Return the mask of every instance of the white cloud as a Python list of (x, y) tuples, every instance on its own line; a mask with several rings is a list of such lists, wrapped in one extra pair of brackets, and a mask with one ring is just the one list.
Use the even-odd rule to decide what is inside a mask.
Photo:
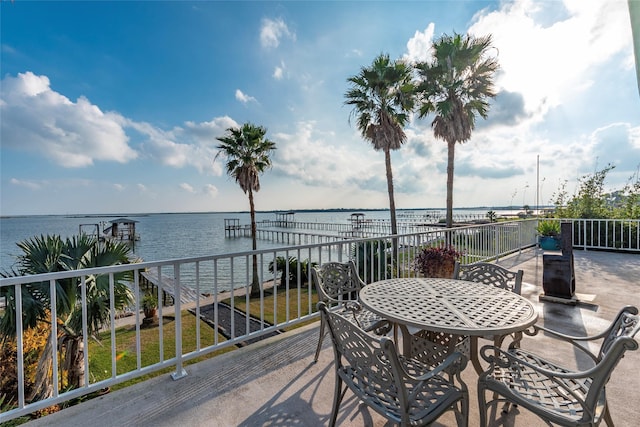
[(282, 37), (287, 37), (295, 42), (296, 36), (294, 32), (290, 31), (286, 23), (280, 18), (273, 20), (266, 18), (262, 20), (262, 26), (260, 32), (260, 41), (262, 46), (266, 48), (275, 48), (279, 46)]
[(249, 102), (258, 102), (255, 98), (244, 93), (239, 89), (236, 89), (235, 96), (236, 99), (244, 104), (246, 104)]
[(138, 153), (128, 145), (129, 140), (122, 126), (122, 117), (116, 113), (105, 113), (83, 96), (74, 102), (50, 88), (50, 80), (45, 76), (38, 76), (31, 72), (20, 73), (15, 77), (7, 76), (2, 80), (0, 100), (0, 113), (2, 117), (0, 124), (3, 146), (18, 150), (25, 150), (41, 154), (63, 167), (73, 168), (90, 166), (96, 161), (111, 161), (125, 163), (138, 157)]
[(407, 53), (402, 57), (410, 63), (425, 62), (432, 56), (432, 41), (434, 33), (435, 25), (434, 23), (430, 23), (424, 31), (425, 32), (416, 31), (414, 35), (407, 43)]
[(121, 184), (117, 183), (114, 183), (113, 186), (117, 191), (123, 191), (125, 188), (125, 186)]
[(218, 189), (215, 185), (211, 184), (208, 184), (204, 186), (203, 191), (205, 194), (213, 198), (215, 198), (216, 197), (218, 193)]
[(148, 191), (147, 187), (143, 184), (139, 183), (138, 182), (137, 187), (140, 190), (138, 191), (144, 192)]
[(284, 76), (284, 72), (286, 68), (284, 63), (282, 60), (280, 65), (275, 67), (273, 74), (273, 77), (277, 80), (281, 80)]
[[(2, 147), (17, 150), (26, 150), (42, 154), (63, 167), (85, 167), (93, 165), (95, 161), (113, 161), (124, 163), (137, 158), (142, 154), (165, 165), (179, 168), (188, 166), (212, 175), (221, 175), (221, 166), (213, 164), (217, 144), (216, 137), (221, 136), (227, 128), (237, 126), (236, 122), (228, 116), (215, 118), (210, 121), (198, 123), (187, 121), (183, 128), (179, 127), (166, 131), (145, 122), (136, 122), (114, 112), (103, 113), (98, 106), (91, 104), (85, 97), (80, 97), (75, 103), (50, 88), (50, 80), (46, 77), (27, 72), (16, 77), (9, 76), (2, 80), (2, 94), (0, 100)], [(126, 132), (132, 129), (147, 138), (138, 151), (129, 146), (129, 137)]]
[(217, 142), (215, 138), (225, 133), (227, 129), (240, 126), (239, 124), (231, 118), (227, 116), (214, 118), (210, 121), (208, 121), (197, 123), (190, 121), (185, 122), (185, 128), (182, 132), (189, 134), (189, 136), (201, 143)]
[[(341, 187), (345, 185), (354, 185), (363, 188), (368, 187), (372, 181), (377, 181), (380, 175), (378, 169), (381, 165), (384, 171), (384, 163), (383, 156), (372, 149), (364, 154), (341, 142), (336, 140), (336, 135), (332, 133), (323, 133), (316, 130), (314, 122), (298, 122), (295, 134), (276, 133), (272, 139), (276, 142), (277, 148), (274, 155), (273, 168), (278, 174), (286, 176), (300, 183), (313, 186)], [(386, 179), (383, 172), (382, 179)]]
[(200, 172), (212, 175), (221, 175), (222, 171), (218, 164), (214, 164), (213, 160), (217, 151), (216, 146), (216, 137), (222, 135), (226, 126), (235, 126), (235, 122), (226, 116), (207, 122), (199, 123), (187, 122), (184, 128), (178, 127), (168, 131), (157, 128), (148, 123), (128, 121), (129, 126), (148, 138), (142, 145), (141, 152), (162, 164), (177, 168), (193, 167)]
[(195, 191), (193, 187), (190, 184), (186, 183), (181, 183), (179, 186), (179, 187), (187, 192), (191, 193), (195, 193)]
[(15, 178), (11, 178), (10, 181), (11, 184), (14, 185), (30, 189), (31, 190), (39, 190), (42, 188), (42, 184), (39, 183), (34, 181), (20, 180)]
[[(564, 3), (521, 0), (502, 4), (499, 10), (478, 15), (475, 23), (469, 28), (469, 33), (479, 35), (491, 34), (498, 51), (498, 58), (501, 68), (497, 83), (508, 91), (523, 93), (527, 112), (536, 112), (539, 120), (550, 108), (560, 104), (568, 97), (589, 87), (592, 83), (594, 67), (605, 63), (628, 47), (632, 40), (630, 31), (627, 1), (622, 0), (600, 1), (565, 0)], [(625, 63), (629, 63), (629, 58), (625, 58)], [(565, 10), (561, 13), (563, 5)]]

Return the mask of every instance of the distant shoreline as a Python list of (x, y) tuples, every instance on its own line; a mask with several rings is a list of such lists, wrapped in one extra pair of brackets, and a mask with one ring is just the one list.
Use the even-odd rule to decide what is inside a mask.
[[(64, 217), (68, 218), (127, 217), (144, 217), (154, 215), (213, 214), (249, 214), (249, 211), (206, 211), (202, 212), (169, 212), (125, 213), (84, 214), (31, 214), (9, 215), (0, 215), (0, 219), (20, 218), (31, 217)], [(311, 213), (372, 212), (389, 211), (389, 209), (379, 208), (329, 208), (327, 209), (307, 209), (275, 210), (258, 210), (256, 213), (264, 214), (289, 212), (300, 213)], [(478, 210), (488, 210), (502, 211), (506, 210), (513, 211), (522, 210), (522, 206), (506, 206), (496, 207), (479, 206), (475, 207), (456, 207), (453, 211)], [(407, 211), (446, 211), (446, 208), (403, 208), (395, 210), (396, 212)], [(553, 208), (553, 206), (544, 205), (539, 207), (539, 209)]]

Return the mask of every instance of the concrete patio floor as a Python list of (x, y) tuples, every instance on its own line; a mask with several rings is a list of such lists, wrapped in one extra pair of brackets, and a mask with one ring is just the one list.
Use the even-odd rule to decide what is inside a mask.
[[(328, 338), (317, 364), (312, 362), (318, 335), (318, 322), (299, 329), (187, 367), (188, 376), (176, 381), (165, 375), (99, 397), (31, 422), (29, 426), (321, 426), (328, 424), (332, 404), (334, 383), (333, 354)], [(579, 335), (596, 333), (609, 325), (621, 307), (628, 305), (640, 306), (640, 255), (589, 251), (575, 251), (576, 292), (593, 299), (574, 306), (538, 300), (542, 290), (542, 255), (536, 249), (502, 259), (499, 263), (507, 268), (524, 270), (523, 296), (533, 303), (539, 314), (539, 323), (563, 332)], [(640, 426), (640, 351), (628, 352), (616, 369), (607, 387), (608, 399), (613, 419), (617, 426)], [(338, 417), (338, 426), (386, 426), (386, 420), (359, 403), (348, 391)], [(525, 338), (523, 346), (568, 365), (576, 364), (573, 350), (544, 337)], [(491, 426), (541, 426), (546, 424), (523, 408), (513, 408), (506, 417), (490, 407)], [(476, 389), (477, 376), (470, 364), (462, 376), (470, 390), (470, 427), (479, 425)], [(436, 422), (434, 426), (456, 426), (455, 417), (449, 412)]]

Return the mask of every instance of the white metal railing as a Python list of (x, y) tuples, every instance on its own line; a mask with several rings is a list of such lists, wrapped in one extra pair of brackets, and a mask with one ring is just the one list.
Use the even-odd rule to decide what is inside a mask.
[[(314, 291), (311, 284), (302, 277), (307, 273), (301, 261), (321, 264), (328, 261), (355, 261), (362, 279), (367, 283), (386, 278), (413, 275), (413, 257), (425, 245), (445, 245), (447, 241), (464, 253), (464, 262), (494, 259), (536, 244), (535, 219), (438, 230), (429, 232), (362, 239), (345, 240), (237, 253), (132, 264), (0, 279), (0, 294), (7, 296), (5, 311), (15, 307), (17, 323), (15, 343), (17, 350), (15, 373), (18, 380), (16, 396), (5, 396), (5, 404), (10, 399), (17, 407), (0, 414), (0, 422), (11, 419), (165, 368), (171, 368), (174, 379), (185, 376), (184, 364), (193, 359), (250, 340), (265, 336), (316, 318)], [(52, 396), (38, 401), (29, 401), (25, 388), (25, 367), (22, 317), (24, 312), (22, 297), (23, 287), (38, 283), (47, 283), (52, 302), (57, 300), (57, 281), (73, 279), (81, 289), (84, 380), (80, 387), (68, 390), (61, 385), (60, 347), (56, 345), (51, 349), (52, 373)], [(107, 330), (110, 342), (111, 366), (106, 375), (90, 371), (92, 358), (87, 331), (87, 278), (96, 275), (108, 278), (110, 293), (110, 324)], [(163, 319), (175, 318), (175, 329), (171, 332), (162, 327), (157, 328), (159, 347), (152, 351), (141, 338), (141, 331), (144, 327), (141, 312), (141, 298), (144, 293), (140, 278), (143, 271), (151, 271), (155, 277), (168, 277), (172, 288), (164, 290), (173, 296), (173, 306), (158, 306), (159, 325), (163, 325)], [(122, 272), (130, 272), (133, 278), (129, 283), (136, 301), (126, 321), (135, 332), (135, 342), (128, 351), (136, 358), (136, 368), (123, 373), (117, 332), (123, 321), (117, 320), (114, 302), (114, 286)], [(207, 310), (213, 313), (208, 323), (213, 327), (212, 343), (206, 343), (204, 338), (212, 334), (196, 323), (195, 331), (184, 331), (181, 314), (187, 306), (198, 318)], [(249, 294), (252, 277), (252, 258), (256, 256), (260, 286), (258, 298), (250, 298)], [(224, 320), (217, 303), (227, 299), (231, 312), (240, 311)], [(142, 355), (157, 350), (158, 362), (143, 366)], [(276, 261), (278, 257), (295, 258), (298, 264), (287, 264), (281, 269)], [(187, 349), (183, 339), (186, 333), (195, 335), (195, 347)], [(50, 334), (55, 344), (60, 332), (57, 322), (51, 322)], [(227, 319), (228, 338), (222, 339), (216, 333)], [(167, 356), (167, 343), (174, 340), (175, 354)], [(50, 304), (51, 319), (57, 319), (56, 304)], [(186, 294), (202, 296), (187, 303), (184, 299)], [(298, 279), (292, 282), (281, 279), (292, 274)], [(266, 307), (267, 296), (273, 298), (272, 306)], [(267, 315), (273, 311), (273, 319)], [(255, 322), (260, 326), (251, 328)]]
[(640, 219), (545, 219), (560, 222), (571, 222), (573, 233), (573, 247), (584, 249), (610, 250), (640, 253)]

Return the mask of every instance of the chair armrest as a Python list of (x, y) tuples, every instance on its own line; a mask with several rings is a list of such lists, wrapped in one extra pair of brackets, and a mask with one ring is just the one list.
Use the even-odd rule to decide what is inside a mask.
[(341, 306), (353, 311), (358, 311), (362, 309), (361, 305), (357, 300), (345, 299), (341, 300), (327, 296), (322, 299), (328, 307)]
[[(456, 351), (452, 353), (441, 363), (434, 368), (430, 370), (426, 373), (422, 375), (418, 376), (413, 376), (403, 368), (405, 372), (406, 376), (416, 381), (427, 381), (432, 378), (439, 375), (444, 372), (451, 367), (457, 363), (461, 365), (466, 363), (466, 357), (461, 353)], [(459, 372), (461, 370), (454, 370), (455, 372)]]
[(354, 313), (354, 314), (363, 310), (362, 306), (359, 301), (355, 300), (343, 300), (342, 303), (345, 309)]
[(542, 326), (534, 325), (531, 327), (535, 330), (534, 335), (540, 331), (550, 334), (558, 338), (569, 341), (587, 341), (600, 339), (604, 337), (608, 331), (608, 330), (600, 333), (596, 335), (588, 336), (574, 336), (562, 333)]
[(526, 331), (525, 333), (530, 336), (534, 336), (540, 332), (547, 334), (554, 338), (570, 343), (571, 345), (585, 353), (588, 356), (595, 362), (597, 362), (597, 356), (590, 351), (585, 345), (579, 344), (599, 339), (602, 339), (606, 333), (605, 332), (591, 336), (573, 336), (565, 334), (537, 325), (532, 326), (533, 332)]

